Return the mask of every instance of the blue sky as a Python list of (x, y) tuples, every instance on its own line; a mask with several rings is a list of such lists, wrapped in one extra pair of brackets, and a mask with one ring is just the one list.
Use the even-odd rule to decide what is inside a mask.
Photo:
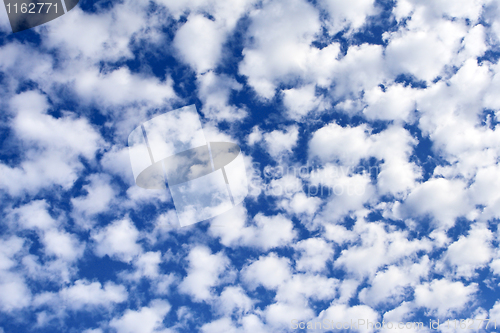
[[(212, 0), (98, 1), (82, 0), (71, 12), (45, 24), (13, 35), (4, 9), (0, 13), (0, 332), (148, 333), (153, 332), (330, 332), (324, 324), (364, 321), (394, 323), (394, 328), (381, 330), (358, 326), (345, 330), (356, 332), (394, 331), (445, 332), (466, 331), (448, 320), (467, 319), (475, 330), (493, 332), (500, 323), (499, 281), (500, 133), (496, 131), (500, 106), (500, 6), (493, 0), (382, 1), (362, 0), (216, 1)], [(144, 190), (135, 184), (127, 144), (128, 133), (156, 115), (195, 104), (207, 141), (235, 142), (241, 147), (250, 191), (244, 202), (222, 215), (181, 228), (169, 190)], [(424, 322), (424, 328), (397, 328), (397, 323)], [(301, 322), (322, 323), (319, 329), (298, 329)], [(490, 319), (489, 327), (480, 323), (479, 319)]]

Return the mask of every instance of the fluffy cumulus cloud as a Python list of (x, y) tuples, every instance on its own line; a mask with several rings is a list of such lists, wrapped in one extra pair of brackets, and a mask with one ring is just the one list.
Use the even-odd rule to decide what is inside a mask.
[(276, 85), (282, 81), (287, 82), (301, 77), (314, 51), (310, 46), (316, 34), (320, 32), (319, 11), (307, 2), (300, 0), (293, 0), (292, 3), (281, 1), (266, 1), (261, 8), (254, 9), (250, 14), (252, 20), (248, 32), (251, 39), (248, 46), (244, 48), (242, 52), (244, 57), (239, 66), (239, 72), (248, 77), (249, 84), (262, 98), (272, 98), (275, 93)]
[(327, 101), (324, 100), (322, 96), (316, 96), (315, 84), (310, 84), (305, 86), (283, 90), (283, 103), (288, 111), (289, 117), (295, 120), (300, 120), (312, 112), (317, 112), (325, 110), (329, 105)]
[(247, 216), (247, 211), (237, 206), (234, 210), (216, 217), (210, 229), (210, 233), (217, 237), (220, 237), (220, 242), (226, 246), (237, 247), (241, 246), (254, 247), (266, 250), (273, 248), (289, 246), (297, 236), (292, 221), (280, 214), (275, 216), (265, 216), (261, 214), (254, 216), (251, 222), (246, 220)]
[(223, 31), (220, 31), (215, 22), (200, 14), (189, 15), (187, 22), (177, 31), (174, 43), (181, 57), (198, 72), (202, 73), (216, 66), (221, 54), (221, 45), (224, 40)]
[(0, 186), (9, 193), (13, 195), (18, 195), (26, 192), (34, 194), (38, 191), (46, 187), (60, 186), (69, 189), (83, 167), (81, 158), (93, 159), (94, 155), (103, 144), (99, 134), (86, 118), (74, 116), (68, 113), (56, 118), (48, 113), (50, 106), (46, 96), (40, 92), (34, 91), (29, 91), (15, 95), (10, 101), (10, 108), (12, 115), (10, 121), (11, 135), (19, 141), (12, 149), (26, 145), (26, 149), (22, 149), (19, 153), (25, 156), (20, 163), (13, 165), (1, 163), (0, 167), (4, 176)]
[(114, 257), (125, 262), (129, 262), (143, 250), (137, 242), (140, 233), (129, 219), (123, 219), (111, 223), (103, 229), (96, 232), (92, 237), (95, 243), (95, 251), (96, 255)]
[(287, 153), (291, 153), (293, 148), (296, 146), (299, 132), (297, 126), (291, 126), (283, 130), (274, 130), (268, 133), (264, 134), (263, 138), (266, 148), (268, 152), (272, 157), (277, 158), (282, 155)]
[(415, 302), (417, 306), (424, 306), (432, 311), (436, 311), (440, 316), (452, 313), (460, 310), (470, 302), (472, 295), (477, 291), (477, 284), (472, 284), (465, 286), (460, 282), (453, 282), (445, 280), (433, 280), (432, 282), (423, 284), (415, 288)]
[(179, 290), (192, 296), (197, 301), (207, 300), (212, 297), (212, 293), (211, 289), (219, 284), (219, 280), (228, 268), (229, 262), (227, 257), (222, 253), (211, 254), (208, 248), (199, 246), (194, 248), (190, 251), (188, 256), (189, 264), (187, 271), (187, 275), (179, 285)]
[(81, 311), (93, 307), (111, 307), (116, 304), (124, 302), (127, 298), (127, 293), (124, 286), (109, 282), (103, 286), (98, 282), (91, 282), (84, 280), (77, 280), (72, 286), (61, 289), (58, 293), (53, 293), (49, 292), (40, 294), (35, 298), (34, 303), (35, 305), (40, 307), (46, 305), (55, 308), (63, 306), (74, 311)]
[(22, 251), (24, 243), (24, 240), (18, 237), (13, 236), (7, 239), (2, 239), (0, 244), (1, 264), (2, 277), (0, 281), (0, 287), (2, 291), (0, 299), (0, 305), (3, 312), (11, 313), (13, 311), (26, 307), (30, 305), (32, 296), (29, 288), (26, 284), (25, 278), (21, 274), (17, 273), (15, 269), (18, 264), (15, 259), (15, 255)]
[[(110, 3), (81, 1), (71, 12), (35, 28), (12, 34), (7, 12), (0, 8), (0, 301), (0, 332), (171, 333), (193, 332), (214, 333), (278, 332), (348, 330), (375, 333), (384, 322), (407, 332), (440, 320), (440, 331), (452, 331), (442, 323), (455, 318), (476, 318), (472, 328), (489, 332), (500, 319), (500, 230), (500, 129), (500, 6), (493, 0), (378, 0), (246, 0), (226, 1), (204, 0), (126, 0)], [(141, 125), (155, 116), (188, 105), (195, 105), (203, 131), (203, 142), (236, 142), (242, 155), (233, 161), (233, 155), (199, 157), (191, 151), (182, 154), (189, 174), (202, 170), (219, 179), (228, 206), (218, 216), (181, 228), (177, 206), (192, 199), (166, 173), (169, 160), (156, 161), (148, 144), (153, 138)], [(155, 164), (142, 175), (153, 174), (162, 188), (144, 189), (136, 184), (129, 154), (129, 134), (135, 129), (143, 134), (144, 165)], [(239, 163), (246, 175), (249, 195), (238, 204), (232, 165)], [(193, 121), (175, 124), (176, 136), (192, 136)], [(222, 198), (207, 192), (191, 203), (199, 205)]]

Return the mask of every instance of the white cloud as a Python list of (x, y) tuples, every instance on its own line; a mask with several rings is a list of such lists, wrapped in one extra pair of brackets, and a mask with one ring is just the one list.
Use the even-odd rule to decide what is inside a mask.
[(203, 73), (215, 67), (219, 60), (221, 53), (221, 45), (225, 38), (225, 33), (218, 24), (202, 15), (196, 14), (191, 14), (188, 18), (187, 22), (182, 25), (177, 32), (174, 41), (175, 46), (184, 60), (193, 67), (197, 73)]
[(326, 266), (327, 261), (333, 261), (334, 250), (333, 250), (332, 246), (320, 238), (311, 238), (300, 241), (293, 247), (299, 255), (298, 259), (296, 261), (296, 269), (300, 271), (314, 272), (318, 272), (324, 270)]
[(217, 121), (229, 121), (231, 122), (240, 120), (247, 115), (246, 111), (230, 104), (229, 99), (232, 92), (241, 90), (243, 86), (232, 78), (226, 75), (218, 75), (210, 71), (206, 73), (198, 75), (197, 79), (199, 92), (198, 93), (199, 97), (203, 102), (203, 106), (201, 112), (209, 119), (213, 119)]
[(258, 126), (254, 126), (252, 129), (252, 132), (248, 135), (247, 140), (248, 144), (251, 146), (261, 141), (262, 139), (262, 132)]
[[(112, 11), (100, 11), (96, 13), (91, 13), (84, 11), (78, 6), (71, 10), (71, 15), (64, 15), (41, 29), (44, 46), (51, 48), (59, 48), (63, 50), (62, 56), (72, 59), (97, 61), (101, 60), (115, 61), (121, 58), (127, 58), (132, 56), (129, 44), (133, 35), (146, 28), (146, 12), (143, 3), (139, 2), (126, 1), (123, 3), (114, 5)], [(74, 38), (75, 34), (79, 34), (80, 38)]]
[(287, 258), (279, 257), (274, 252), (265, 257), (262, 256), (256, 261), (242, 269), (242, 278), (249, 287), (250, 289), (254, 289), (260, 285), (268, 289), (276, 289), (285, 281), (290, 278), (290, 263)]
[(480, 213), (477, 219), (483, 221), (487, 221), (493, 218), (496, 218), (500, 216), (500, 194), (497, 190), (500, 185), (500, 168), (497, 164), (491, 166), (479, 169), (475, 177), (474, 182), (471, 186), (468, 192), (471, 201), (472, 201), (477, 205), (483, 205), (484, 209)]
[[(122, 67), (106, 73), (100, 72), (98, 68), (92, 67), (83, 69), (74, 80), (74, 88), (77, 94), (83, 98), (86, 102), (95, 102), (107, 107), (116, 107), (134, 103), (145, 102), (155, 105), (159, 105), (176, 97), (175, 93), (172, 86), (173, 84), (172, 80), (168, 79), (163, 83), (156, 78), (132, 73), (127, 67)], [(69, 77), (64, 75), (65, 78)]]
[(492, 79), (488, 87), (487, 86), (487, 91), (484, 102), (485, 107), (497, 110), (500, 108), (500, 99), (495, 93), (500, 85), (500, 64), (497, 63), (496, 65), (490, 65), (491, 70), (493, 75)]
[(95, 223), (91, 220), (96, 215), (104, 212), (110, 209), (110, 203), (116, 194), (110, 184), (110, 181), (106, 175), (100, 174), (93, 174), (88, 177), (90, 184), (81, 187), (87, 192), (86, 195), (72, 198), (71, 202), (74, 207), (72, 213), (73, 217), (77, 220), (80, 225), (84, 227), (90, 227)]
[[(225, 56), (223, 53), (223, 45), (228, 35), (233, 31), (238, 21), (251, 7), (255, 1), (253, 0), (243, 0), (220, 2), (209, 0), (183, 1), (161, 0), (158, 2), (166, 6), (171, 13), (178, 19), (182, 14), (189, 13), (187, 21), (180, 26), (176, 33), (173, 43), (179, 57), (186, 63), (190, 65), (197, 74), (204, 73), (215, 68)], [(220, 114), (214, 115), (215, 108), (211, 110), (207, 106), (206, 113), (216, 117), (236, 118), (240, 118), (244, 115), (243, 111), (232, 108), (235, 114), (229, 115), (230, 107), (225, 105), (225, 111)], [(215, 107), (213, 98), (202, 94), (202, 99), (211, 99), (211, 108)], [(207, 83), (205, 78), (201, 83), (202, 89)]]
[(381, 194), (402, 195), (416, 186), (416, 180), (421, 176), (421, 170), (416, 164), (409, 161), (417, 142), (407, 130), (398, 125), (392, 125), (380, 133), (370, 134), (371, 129), (365, 124), (355, 127), (342, 127), (334, 122), (321, 128), (315, 132), (309, 142), (309, 157), (318, 158), (324, 163), (337, 163), (341, 166), (331, 166), (327, 165), (314, 177), (316, 182), (331, 184), (338, 183), (342, 177), (337, 178), (339, 171), (345, 176), (354, 172), (362, 159), (374, 157), (383, 162), (377, 166), (359, 167), (359, 171), (364, 171), (366, 176), (377, 176), (377, 187)]
[(460, 281), (454, 282), (444, 279), (440, 280), (434, 280), (429, 283), (426, 282), (420, 285), (415, 288), (415, 303), (417, 306), (424, 307), (441, 318), (461, 310), (473, 299), (473, 295), (477, 292), (477, 284), (474, 283), (466, 286)]
[(82, 332), (84, 333), (103, 333), (102, 329), (98, 328), (94, 329), (87, 329)]
[(274, 96), (277, 83), (281, 80), (288, 81), (292, 80), (304, 73), (304, 69), (312, 53), (310, 45), (316, 33), (319, 33), (320, 25), (318, 11), (310, 4), (302, 0), (293, 0), (292, 2), (286, 1), (270, 1), (265, 3), (261, 9), (254, 10), (250, 15), (252, 22), (247, 33), (252, 39), (252, 43), (243, 50), (244, 59), (239, 65), (239, 72), (248, 77), (248, 82), (260, 96), (269, 99)]
[(7, 239), (0, 239), (0, 270), (8, 270), (16, 265), (16, 261), (14, 261), (12, 257), (17, 253), (22, 250), (24, 241), (21, 237), (13, 236)]
[(45, 95), (35, 91), (28, 91), (15, 96), (10, 102), (11, 108), (15, 116), (12, 122), (12, 127), (17, 138), (30, 147), (22, 153), (26, 158), (15, 168), (0, 163), (0, 169), (3, 176), (0, 182), (0, 186), (13, 195), (17, 195), (23, 192), (34, 193), (42, 188), (59, 185), (66, 189), (70, 188), (77, 178), (78, 172), (84, 167), (78, 158), (81, 156), (91, 160), (96, 152), (102, 145), (102, 140), (99, 134), (85, 118), (78, 118), (68, 113), (64, 113), (62, 117), (56, 119), (47, 113), (50, 106)]
[(254, 301), (248, 297), (244, 290), (239, 286), (228, 286), (221, 292), (220, 296), (215, 303), (216, 311), (217, 311), (225, 315), (230, 315), (234, 313), (248, 313), (252, 309)]
[(126, 183), (134, 186), (135, 182), (132, 170), (130, 166), (130, 160), (128, 147), (121, 147), (118, 145), (114, 145), (108, 150), (104, 154), (100, 161), (102, 166), (107, 173), (120, 176), (122, 180)]
[[(318, 317), (319, 321), (326, 319), (335, 322), (347, 322), (350, 324), (352, 320), (352, 322), (358, 324), (358, 319), (364, 319), (365, 323), (370, 322), (375, 323), (379, 317), (378, 313), (370, 307), (366, 305), (358, 305), (350, 307), (345, 304), (334, 304), (325, 310), (321, 311)], [(360, 331), (364, 331), (367, 326), (364, 326)], [(369, 328), (365, 331), (372, 331), (374, 330)]]
[(144, 277), (152, 280), (157, 283), (164, 285), (164, 291), (172, 281), (171, 279), (162, 280), (162, 278), (160, 275), (160, 269), (159, 265), (162, 261), (160, 250), (155, 252), (150, 251), (139, 255), (133, 262), (134, 270), (133, 272), (127, 273), (122, 272), (121, 277), (130, 280), (137, 281)]
[(431, 22), (442, 19), (444, 16), (456, 18), (467, 18), (474, 22), (478, 19), (483, 9), (482, 6), (490, 1), (486, 0), (460, 0), (452, 3), (445, 0), (439, 0), (431, 3), (421, 2), (417, 0), (399, 0), (394, 12), (398, 20), (411, 14), (414, 14), (411, 16), (418, 16), (423, 22), (418, 22), (421, 24), (426, 22)]
[(79, 309), (87, 305), (95, 306), (98, 305), (108, 306), (113, 303), (119, 303), (124, 302), (127, 298), (127, 292), (124, 286), (115, 284), (111, 282), (107, 283), (103, 286), (98, 282), (90, 282), (82, 280), (77, 280), (73, 286), (64, 289), (60, 291), (61, 298), (66, 302), (68, 306), (74, 309)]
[(382, 120), (399, 120), (406, 121), (410, 120), (411, 113), (416, 109), (416, 100), (419, 95), (418, 90), (398, 84), (394, 84), (385, 88), (383, 91), (379, 85), (365, 92), (364, 100), (367, 104), (367, 105), (363, 112), (366, 117), (371, 120), (381, 119)]
[(221, 2), (210, 0), (160, 0), (157, 2), (165, 5), (174, 17), (178, 18), (183, 14), (187, 12), (193, 12), (207, 14), (207, 13), (213, 16), (216, 21), (228, 30), (233, 29), (240, 18), (254, 2), (253, 0), (237, 0), (229, 2)]
[(26, 283), (23, 278), (17, 275), (9, 274), (5, 274), (0, 281), (0, 306), (3, 311), (8, 312), (15, 310), (21, 309), (30, 305), (31, 301), (31, 293)]
[(462, 42), (464, 49), (460, 51), (460, 55), (466, 59), (468, 59), (482, 56), (486, 52), (488, 48), (486, 44), (486, 32), (484, 26), (479, 24), (469, 30), (468, 33)]
[(65, 257), (62, 254), (61, 258), (50, 256), (38, 256), (29, 254), (24, 256), (21, 260), (23, 271), (27, 278), (45, 283), (67, 284), (71, 282), (74, 277), (77, 276), (78, 270), (76, 265), (78, 261), (69, 261), (70, 258)]
[(31, 292), (23, 276), (15, 272), (15, 269), (18, 263), (15, 257), (17, 254), (23, 250), (24, 240), (15, 236), (13, 236), (7, 239), (0, 239), (0, 308), (5, 312), (11, 312), (29, 306), (31, 302)]
[(412, 302), (403, 301), (399, 306), (391, 310), (386, 312), (383, 317), (386, 322), (390, 321), (393, 322), (408, 322), (411, 317), (414, 313), (414, 306)]
[(282, 91), (283, 95), (283, 103), (286, 108), (288, 113), (288, 117), (295, 120), (300, 120), (305, 117), (311, 112), (318, 111), (322, 111), (329, 107), (328, 103), (320, 96), (316, 96), (315, 90), (315, 86), (312, 84), (297, 88), (293, 88)]
[[(444, 66), (451, 61), (454, 50), (450, 48), (440, 40), (438, 34), (430, 32), (417, 31), (415, 32), (407, 32), (391, 39), (386, 51), (386, 58), (388, 63), (390, 63), (394, 74), (401, 73), (407, 73), (413, 75), (418, 79), (427, 81), (431, 81), (437, 77), (442, 71)], [(441, 29), (445, 30), (460, 29), (461, 26), (450, 23), (444, 23)], [(458, 49), (460, 41), (456, 36), (453, 41), (456, 45), (454, 49)]]
[(318, 157), (325, 162), (329, 161), (334, 162), (338, 160), (343, 164), (348, 165), (356, 165), (360, 159), (367, 156), (372, 142), (368, 139), (368, 127), (365, 125), (354, 127), (343, 127), (335, 123), (331, 123), (316, 131), (309, 142), (309, 153), (311, 157)]
[(357, 239), (358, 235), (353, 231), (349, 230), (342, 225), (334, 224), (325, 224), (324, 227), (324, 237), (329, 240), (333, 241), (341, 245), (348, 242), (353, 242)]
[(314, 315), (314, 311), (305, 304), (291, 304), (284, 302), (278, 302), (270, 305), (266, 308), (265, 317), (268, 324), (276, 331), (290, 328), (291, 320), (296, 319), (298, 320), (312, 318)]
[(43, 246), (43, 250), (46, 255), (50, 257), (54, 256), (58, 259), (70, 262), (80, 258), (83, 254), (84, 244), (81, 244), (77, 236), (64, 230), (63, 226), (60, 221), (53, 218), (48, 211), (49, 207), (48, 203), (44, 200), (34, 200), (27, 204), (20, 207), (16, 208), (11, 211), (11, 222), (16, 229), (19, 228), (20, 230), (27, 229), (35, 230)]
[(429, 137), (433, 142), (433, 151), (451, 164), (450, 166), (438, 166), (434, 172), (435, 175), (441, 175), (447, 178), (458, 176), (472, 178), (479, 168), (495, 164), (496, 147), (499, 141), (498, 133), (487, 126), (482, 126), (480, 122), (480, 114), (484, 111), (483, 98), (490, 81), (490, 74), (486, 65), (479, 66), (476, 60), (468, 60), (448, 82), (439, 82), (426, 90), (417, 103), (418, 109), (422, 111), (422, 115), (419, 121), (419, 125), (424, 135)]
[(13, 209), (11, 213), (13, 218), (13, 222), (17, 224), (19, 227), (29, 229), (48, 230), (57, 227), (59, 223), (57, 220), (52, 217), (48, 211), (49, 206), (46, 200), (34, 200), (29, 203), (20, 207)]
[(297, 234), (294, 229), (292, 221), (280, 214), (273, 216), (266, 216), (260, 213), (256, 215), (253, 219), (254, 224), (247, 225), (247, 212), (243, 206), (239, 206), (226, 213), (222, 214), (214, 219), (209, 230), (212, 235), (219, 237), (222, 244), (233, 247), (240, 246), (247, 246), (259, 248), (265, 251), (273, 248), (287, 246), (296, 238)]
[(376, 308), (382, 303), (395, 304), (399, 304), (407, 294), (407, 290), (416, 286), (422, 278), (426, 278), (430, 269), (430, 261), (428, 257), (424, 256), (421, 262), (408, 265), (403, 265), (400, 267), (393, 265), (389, 266), (386, 271), (379, 271), (370, 282), (370, 287), (362, 289), (358, 296), (362, 302)]
[(170, 294), (170, 290), (173, 285), (178, 283), (178, 277), (173, 273), (169, 273), (171, 274), (163, 274), (161, 275), (157, 278), (152, 281), (152, 286), (151, 288), (154, 293), (158, 295), (166, 295)]
[[(0, 68), (5, 76), (6, 74), (8, 79), (4, 87), (8, 90), (1, 93), (9, 97), (13, 94), (23, 78), (29, 78), (37, 82), (44, 82), (52, 71), (53, 63), (54, 61), (52, 57), (46, 54), (42, 53), (37, 49), (28, 45), (15, 42), (13, 43), (4, 44), (0, 49)], [(33, 56), (37, 56), (38, 62), (29, 64), (29, 59)]]
[(169, 303), (163, 300), (152, 300), (149, 306), (145, 306), (136, 311), (128, 309), (125, 312), (120, 318), (115, 318), (110, 321), (109, 326), (115, 329), (119, 333), (145, 333), (164, 332), (163, 319), (168, 312), (170, 311), (171, 307)]
[(334, 299), (337, 293), (337, 290), (339, 286), (339, 281), (334, 278), (328, 278), (322, 275), (302, 274), (293, 274), (291, 278), (282, 282), (279, 286), (275, 297), (279, 304), (281, 302), (298, 306), (307, 303), (307, 299), (328, 301)]
[(460, 236), (458, 240), (448, 246), (447, 250), (444, 255), (444, 260), (451, 265), (457, 276), (472, 277), (477, 269), (483, 267), (490, 262), (493, 252), (492, 254), (491, 242), (493, 238), (492, 232), (486, 228), (486, 226), (479, 224), (473, 224), (467, 236)]
[[(287, 212), (292, 213), (298, 215), (308, 215), (310, 216), (316, 213), (318, 209), (322, 202), (321, 199), (314, 197), (308, 195), (315, 195), (319, 194), (320, 190), (313, 186), (309, 186), (307, 195), (303, 192), (299, 192), (294, 194), (290, 200), (283, 199), (280, 204)], [(285, 187), (285, 191), (289, 188)], [(285, 193), (285, 195), (289, 193)]]
[(221, 252), (212, 255), (210, 249), (203, 246), (197, 246), (192, 248), (187, 257), (189, 264), (187, 271), (187, 275), (179, 285), (179, 290), (183, 293), (189, 294), (196, 302), (208, 300), (212, 297), (212, 288), (220, 284), (220, 276), (227, 270), (230, 263), (229, 259)]
[[(378, 134), (372, 136), (374, 141), (371, 151), (373, 155), (379, 160), (383, 160), (383, 164), (376, 167), (375, 171), (378, 171), (377, 180), (377, 188), (381, 194), (391, 194), (398, 197), (403, 196), (417, 185), (417, 180), (421, 177), (422, 169), (410, 160), (417, 142), (410, 134), (407, 130), (399, 126), (390, 126), (385, 130)], [(368, 172), (372, 175), (375, 173), (369, 168)]]
[[(392, 33), (385, 33), (384, 36), (390, 40), (387, 49), (387, 65), (394, 74), (401, 73), (409, 73), (422, 80), (431, 81), (438, 76), (444, 74), (443, 69), (453, 63), (464, 59), (466, 55), (478, 55), (482, 52), (480, 38), (472, 42), (469, 38), (463, 42), (467, 45), (460, 57), (455, 57), (462, 46), (462, 40), (470, 31), (474, 30), (475, 23), (469, 24), (464, 20), (449, 18), (453, 16), (467, 18), (475, 22), (482, 9), (482, 4), (478, 1), (471, 1), (466, 0), (461, 4), (457, 2), (450, 4), (446, 1), (438, 1), (428, 4), (418, 3), (414, 6), (415, 1), (400, 1), (395, 10), (396, 15), (398, 19), (410, 16), (404, 28)], [(478, 31), (471, 32), (479, 38)]]
[(244, 333), (259, 332), (266, 333), (270, 332), (266, 326), (264, 325), (259, 317), (253, 314), (248, 315), (240, 318), (237, 323), (232, 322), (230, 318), (226, 317), (221, 318), (205, 324), (201, 328), (201, 332), (206, 333), (218, 333), (222, 331), (229, 333)]
[(466, 214), (470, 211), (471, 206), (467, 199), (465, 189), (465, 184), (460, 180), (449, 180), (442, 178), (434, 178), (418, 185), (409, 195), (403, 204), (395, 206), (394, 210), (397, 217), (401, 218), (418, 217), (422, 217), (426, 214), (431, 214), (434, 219), (434, 226), (439, 229), (447, 230), (455, 224), (455, 219)]
[(494, 305), (489, 311), (489, 315), (488, 317), (489, 319), (499, 321), (500, 319), (500, 301), (497, 300)]
[(296, 236), (296, 231), (293, 230), (293, 222), (281, 215), (277, 215), (268, 217), (258, 213), (254, 218), (255, 223), (256, 221), (255, 233), (253, 236), (253, 240), (248, 240), (249, 244), (253, 243), (265, 250), (276, 247), (288, 245)]
[(73, 261), (77, 259), (83, 255), (84, 247), (80, 243), (76, 235), (63, 231), (53, 229), (47, 231), (43, 233), (42, 243), (44, 244), (45, 248), (45, 253), (50, 256), (52, 255), (58, 258), (69, 261)]
[[(83, 10), (78, 6), (72, 10), (70, 15), (64, 15), (39, 28), (33, 29), (40, 33), (43, 49), (57, 55), (57, 66), (54, 68), (55, 58), (46, 54), (39, 54), (37, 62), (27, 66), (27, 56), (37, 52), (39, 50), (16, 44), (9, 44), (0, 50), (5, 60), (0, 66), (5, 69), (12, 84), (28, 79), (32, 80), (55, 101), (60, 101), (69, 94), (79, 96), (77, 107), (97, 103), (101, 113), (105, 113), (111, 106), (114, 113), (122, 111), (115, 108), (131, 104), (163, 104), (176, 96), (172, 87), (173, 83), (168, 76), (163, 80), (152, 77), (151, 73), (132, 73), (128, 67), (112, 68), (108, 67), (108, 62), (123, 61), (134, 57), (133, 48), (139, 45), (142, 49), (146, 46), (155, 49), (165, 40), (159, 30), (166, 20), (161, 14), (150, 15), (147, 2), (125, 1), (119, 4), (114, 4), (111, 9), (91, 13)], [(67, 94), (61, 96), (61, 89)], [(76, 33), (80, 38), (74, 38)]]
[(419, 251), (428, 251), (432, 249), (431, 242), (427, 239), (422, 239), (408, 240), (408, 233), (404, 232), (392, 230), (390, 232), (386, 231), (383, 223), (379, 222), (375, 222), (367, 223), (359, 216), (353, 228), (353, 232), (359, 237), (360, 243), (349, 247), (341, 252), (340, 256), (334, 263), (334, 267), (342, 267), (348, 272), (352, 274), (356, 277), (372, 276), (378, 271), (381, 266), (396, 263), (403, 258), (413, 256)]
[(150, 189), (147, 190), (134, 185), (129, 187), (125, 194), (127, 195), (126, 199), (120, 202), (122, 208), (126, 208), (139, 209), (144, 203), (155, 204), (158, 208), (158, 205), (168, 202), (172, 202), (170, 192), (162, 190)]
[(144, 235), (151, 244), (155, 244), (165, 240), (169, 237), (171, 232), (183, 232), (179, 230), (179, 223), (177, 215), (175, 209), (171, 209), (166, 212), (158, 215), (154, 222), (154, 228), (150, 233), (145, 232)]
[(330, 169), (338, 169), (332, 166), (326, 166), (325, 171), (314, 175), (311, 179), (312, 184), (318, 186), (320, 192), (330, 195), (326, 203), (314, 218), (313, 224), (320, 222), (323, 223), (335, 223), (348, 214), (362, 213), (364, 210), (364, 204), (375, 201), (375, 190), (367, 174), (362, 175), (356, 174), (351, 176), (341, 175), (331, 177)]
[(63, 307), (71, 310), (78, 311), (85, 310), (89, 308), (102, 307), (109, 308), (117, 304), (126, 301), (128, 294), (124, 286), (116, 284), (112, 282), (107, 282), (104, 286), (97, 282), (92, 282), (85, 280), (76, 280), (73, 285), (64, 288), (55, 293), (48, 292), (39, 294), (35, 297), (34, 304), (37, 306), (49, 305), (55, 308)]
[(139, 236), (139, 232), (131, 221), (127, 218), (114, 222), (106, 227), (99, 230), (93, 233), (92, 238), (95, 243), (94, 253), (101, 257), (107, 255), (111, 258), (126, 262), (130, 262), (133, 258), (142, 252), (142, 248), (137, 242)]
[(276, 159), (285, 154), (291, 153), (293, 148), (296, 146), (298, 139), (299, 132), (297, 126), (292, 125), (284, 130), (274, 130), (263, 135), (263, 138), (267, 152), (274, 158)]
[(357, 0), (347, 3), (340, 0), (323, 0), (319, 3), (326, 8), (330, 16), (327, 24), (330, 30), (330, 34), (334, 35), (340, 31), (348, 27), (354, 30), (361, 28), (365, 21), (367, 16), (376, 14), (378, 12), (375, 8), (375, 1), (371, 0)]
[[(330, 71), (326, 71), (335, 85), (332, 91), (334, 97), (342, 99), (351, 98), (356, 98), (364, 91), (370, 90), (382, 83), (387, 77), (383, 56), (384, 50), (380, 45), (363, 44), (358, 46), (350, 46), (346, 54)], [(352, 110), (353, 112), (362, 110)]]

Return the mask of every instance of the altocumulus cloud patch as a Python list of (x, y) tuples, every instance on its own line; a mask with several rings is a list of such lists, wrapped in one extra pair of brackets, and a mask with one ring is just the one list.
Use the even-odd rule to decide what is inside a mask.
[[(280, 0), (252, 1), (185, 0), (53, 1), (42, 6), (31, 1), (5, 0), (0, 12), (0, 332), (169, 333), (329, 332), (343, 331), (495, 332), (500, 324), (500, 230), (500, 130), (498, 126), (500, 110), (500, 7), (495, 0), (361, 0)], [(28, 12), (48, 12), (39, 18)], [(21, 15), (8, 20), (14, 9)]]

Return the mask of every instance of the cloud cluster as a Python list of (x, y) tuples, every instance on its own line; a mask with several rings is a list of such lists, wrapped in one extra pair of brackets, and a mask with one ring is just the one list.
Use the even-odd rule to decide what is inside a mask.
[[(352, 320), (422, 322), (460, 318), (500, 318), (500, 303), (496, 301), (500, 272), (499, 232), (500, 202), (499, 58), (500, 6), (492, 0), (383, 1), (297, 0), (231, 1), (189, 0), (125, 1), (109, 4), (83, 4), (56, 20), (19, 35), (9, 36), (6, 16), (0, 13), (0, 220), (0, 332), (25, 331), (29, 328), (51, 331), (118, 332), (289, 332), (293, 321), (348, 322)], [(181, 228), (169, 191), (135, 187), (126, 144), (129, 132), (153, 116), (192, 103), (198, 106), (207, 140), (239, 142), (254, 190), (244, 203), (208, 221)], [(175, 127), (179, 137), (187, 134), (193, 123), (181, 120)]]

